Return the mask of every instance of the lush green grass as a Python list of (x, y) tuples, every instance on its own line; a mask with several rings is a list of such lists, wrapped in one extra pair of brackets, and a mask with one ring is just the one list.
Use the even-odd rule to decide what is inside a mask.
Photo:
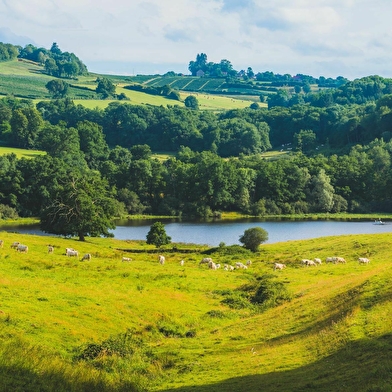
[[(160, 96), (156, 96), (123, 88), (132, 82), (132, 78), (128, 76), (114, 75), (105, 75), (91, 74), (87, 76), (81, 76), (76, 80), (66, 80), (70, 85), (68, 96), (77, 103), (92, 109), (97, 108), (104, 109), (112, 100), (100, 100), (95, 91), (97, 83), (96, 82), (97, 77), (107, 77), (117, 86), (116, 91), (117, 95), (123, 93), (129, 98), (129, 101), (122, 101), (135, 105), (173, 106), (174, 105), (184, 106), (183, 101), (176, 101)], [(37, 101), (50, 99), (50, 95), (45, 86), (47, 82), (54, 78), (43, 73), (43, 67), (35, 63), (27, 61), (16, 61), (0, 62), (0, 96), (13, 95), (20, 98), (27, 98)], [(213, 110), (225, 110), (248, 107), (252, 101), (257, 100), (254, 96), (241, 98), (232, 98), (225, 96), (204, 94), (200, 94), (200, 109)], [(205, 80), (201, 82), (199, 78), (193, 78), (187, 77), (180, 79), (177, 77), (172, 80), (174, 89), (181, 89), (182, 85), (188, 85), (190, 82), (206, 84)], [(147, 76), (147, 84), (154, 85), (154, 80), (166, 80), (167, 84), (171, 84), (171, 79), (167, 79), (160, 77)], [(214, 91), (215, 86), (213, 81), (209, 81), (210, 86)], [(191, 93), (185, 93), (180, 95), (184, 99)], [(179, 84), (180, 81), (184, 82)]]
[[(42, 390), (73, 391), (91, 390), (112, 391), (129, 390), (132, 382), (141, 390), (172, 391), (261, 391), (300, 391), (389, 391), (392, 379), (392, 363), (390, 357), (392, 346), (392, 267), (390, 263), (390, 234), (341, 236), (303, 241), (264, 245), (258, 254), (243, 253), (240, 247), (228, 247), (216, 252), (188, 244), (176, 244), (178, 251), (172, 251), (171, 246), (162, 252), (166, 257), (166, 264), (159, 266), (154, 248), (142, 242), (90, 238), (85, 242), (67, 239), (2, 232), (0, 238), (4, 240), (4, 247), (0, 251), (0, 371), (3, 390), (28, 391)], [(271, 273), (292, 293), (292, 301), (260, 313), (250, 306), (233, 309), (221, 302), (228, 295), (235, 295), (236, 289), (256, 281), (254, 277)], [(254, 264), (247, 270), (209, 270), (198, 262), (208, 254), (223, 265), (251, 259)], [(337, 254), (346, 258), (347, 264), (324, 264), (318, 267), (301, 267), (301, 258), (325, 257)], [(29, 245), (28, 254), (19, 254), (9, 246), (15, 239)], [(80, 251), (78, 260), (64, 256), (66, 246)], [(286, 263), (287, 268), (278, 272), (273, 272), (272, 265), (276, 261)], [(370, 257), (370, 265), (358, 265), (358, 256)], [(92, 261), (80, 262), (81, 254), (92, 253)], [(55, 246), (54, 254), (47, 254), (48, 243)], [(120, 262), (123, 255), (133, 258), (130, 263)], [(193, 249), (192, 253), (181, 253), (181, 249)], [(186, 260), (184, 268), (179, 265), (180, 259)]]
[(19, 159), (22, 158), (32, 158), (37, 156), (46, 154), (45, 152), (36, 150), (29, 150), (17, 148), (7, 147), (0, 147), (0, 155), (15, 154)]

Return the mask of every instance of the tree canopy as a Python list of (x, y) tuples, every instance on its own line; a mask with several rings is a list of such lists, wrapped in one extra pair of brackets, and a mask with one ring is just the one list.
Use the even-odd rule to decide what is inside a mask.
[(86, 236), (111, 236), (108, 230), (115, 227), (112, 220), (116, 213), (116, 207), (113, 190), (109, 188), (107, 182), (96, 172), (88, 171), (83, 173), (70, 171), (64, 176), (57, 179), (57, 186), (52, 189), (50, 197), (42, 209), (40, 217), (40, 224), (43, 231), (50, 233), (68, 236), (78, 236), (80, 241), (84, 241)]
[(161, 222), (155, 222), (150, 228), (150, 229), (146, 237), (146, 243), (154, 245), (158, 248), (171, 242), (171, 237), (166, 234), (166, 231), (163, 223)]
[(253, 227), (255, 228), (250, 228), (246, 230), (245, 230), (244, 234), (240, 237), (239, 241), (244, 244), (244, 247), (254, 252), (258, 250), (260, 244), (268, 240), (268, 232), (260, 227)]

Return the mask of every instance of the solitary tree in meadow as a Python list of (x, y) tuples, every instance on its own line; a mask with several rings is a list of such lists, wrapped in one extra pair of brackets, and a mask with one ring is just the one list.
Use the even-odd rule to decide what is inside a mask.
[(186, 107), (190, 108), (191, 109), (197, 110), (199, 108), (199, 104), (197, 98), (195, 96), (191, 95), (187, 97), (186, 97), (184, 102)]
[(155, 222), (150, 228), (149, 233), (148, 231), (146, 243), (155, 245), (158, 248), (171, 242), (171, 237), (167, 235), (163, 223), (159, 222)]
[(244, 247), (254, 252), (258, 250), (260, 244), (268, 240), (268, 232), (265, 230), (259, 227), (253, 227), (255, 228), (250, 228), (246, 230), (245, 230), (244, 234), (240, 237), (239, 241), (244, 244)]

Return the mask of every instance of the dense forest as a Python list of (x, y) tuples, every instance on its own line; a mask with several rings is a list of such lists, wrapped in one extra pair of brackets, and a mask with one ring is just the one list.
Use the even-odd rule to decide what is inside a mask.
[[(112, 102), (104, 109), (89, 109), (66, 98), (38, 102), (5, 97), (0, 100), (0, 142), (6, 146), (44, 150), (46, 154), (33, 159), (17, 159), (13, 154), (0, 157), (0, 216), (39, 216), (44, 225), (53, 226), (53, 215), (59, 217), (57, 224), (60, 229), (75, 211), (88, 210), (82, 221), (93, 221), (97, 215), (106, 218), (80, 230), (80, 235), (103, 233), (108, 226), (107, 216), (143, 213), (200, 217), (219, 215), (223, 211), (235, 211), (255, 215), (319, 212), (392, 212), (392, 169), (391, 165), (392, 143), (392, 81), (378, 76), (369, 77), (343, 83), (337, 87), (311, 92), (282, 90), (269, 98), (268, 109), (253, 105), (248, 108), (221, 112), (201, 111), (196, 107), (133, 105), (126, 102)], [(260, 154), (272, 149), (285, 153), (278, 159), (268, 160)], [(167, 160), (159, 160), (153, 156), (158, 152), (170, 153)], [(60, 55), (54, 43), (50, 51), (55, 57)]]
[[(11, 146), (42, 149), (48, 154), (30, 160), (24, 159), (19, 160), (13, 155), (0, 157), (0, 203), (23, 216), (40, 216), (53, 199), (59, 199), (70, 186), (78, 182), (81, 190), (91, 182), (99, 189), (115, 201), (111, 208), (113, 213), (147, 213), (196, 216), (207, 216), (217, 214), (221, 211), (236, 211), (261, 216), (265, 214), (349, 211), (353, 212), (392, 211), (391, 192), (392, 188), (391, 161), (392, 145), (389, 128), (392, 104), (392, 95), (386, 95), (373, 103), (320, 108), (307, 105), (299, 105), (291, 108), (253, 109), (238, 110), (217, 114), (176, 107), (171, 108), (136, 106), (114, 103), (103, 110), (90, 110), (67, 99), (40, 102), (35, 107), (30, 101), (4, 98), (0, 101), (1, 140)], [(291, 145), (294, 153), (278, 160), (266, 160), (257, 153), (282, 144)], [(152, 151), (169, 150), (175, 152), (174, 156), (162, 162), (152, 157)], [(341, 149), (342, 153), (321, 154), (318, 149), (327, 148), (323, 143), (328, 144), (328, 151)]]

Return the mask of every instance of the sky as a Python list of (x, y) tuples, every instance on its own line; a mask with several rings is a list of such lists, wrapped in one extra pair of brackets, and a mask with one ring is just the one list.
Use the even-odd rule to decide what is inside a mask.
[(372, 75), (392, 78), (392, 1), (386, 0), (144, 0), (0, 0), (0, 42), (23, 46), (30, 44), (49, 49), (55, 41), (61, 50), (75, 53), (91, 72), (126, 75), (147, 74), (162, 74), (169, 71), (189, 74), (188, 65), (200, 53), (205, 53), (209, 62), (219, 63), (223, 59), (229, 60), (235, 70), (246, 70), (250, 66), (255, 73), (269, 71), (278, 74), (302, 74), (335, 78), (340, 75), (351, 80)]

